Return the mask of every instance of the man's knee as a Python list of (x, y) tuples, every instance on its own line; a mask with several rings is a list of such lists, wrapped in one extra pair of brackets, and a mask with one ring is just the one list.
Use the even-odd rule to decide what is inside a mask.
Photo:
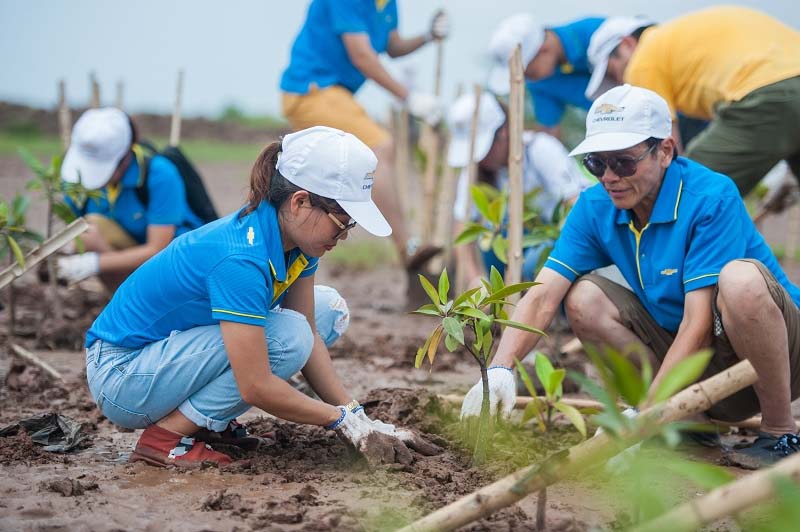
[(718, 305), (722, 311), (734, 309), (738, 312), (746, 312), (753, 310), (763, 309), (765, 303), (773, 302), (762, 273), (754, 263), (740, 260), (735, 260), (726, 264), (720, 272), (718, 283), (719, 294), (718, 299)]
[(574, 283), (566, 296), (564, 303), (565, 309), (569, 322), (574, 326), (579, 326), (588, 324), (593, 322), (596, 317), (594, 310), (598, 308), (602, 301), (606, 299), (604, 292), (596, 284), (589, 280), (585, 279), (581, 279)]

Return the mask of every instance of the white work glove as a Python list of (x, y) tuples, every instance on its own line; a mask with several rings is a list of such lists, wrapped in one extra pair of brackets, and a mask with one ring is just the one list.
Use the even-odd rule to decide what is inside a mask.
[(379, 420), (373, 420), (368, 417), (364, 411), (363, 407), (359, 407), (352, 412), (363, 421), (371, 425), (373, 429), (379, 432), (386, 434), (394, 435), (396, 433), (396, 429), (395, 425), (385, 423)]
[(425, 456), (433, 456), (441, 453), (441, 448), (410, 430), (404, 429), (397, 429), (395, 425), (382, 422), (382, 421), (370, 419), (366, 414), (362, 406), (353, 410), (353, 413), (366, 423), (370, 424), (375, 431), (398, 439), (408, 447)]
[(406, 99), (406, 103), (409, 113), (430, 125), (435, 126), (441, 121), (443, 112), (439, 101), (434, 95), (416, 91), (411, 91)]
[(86, 252), (79, 255), (73, 255), (57, 258), (57, 277), (71, 283), (78, 282), (99, 272), (99, 254), (95, 252)]
[(442, 40), (448, 37), (450, 28), (449, 18), (444, 11), (440, 10), (435, 13), (431, 19), (430, 28), (425, 37), (427, 42), (434, 40)]
[(334, 423), (326, 427), (337, 432), (343, 439), (353, 445), (357, 451), (363, 455), (371, 467), (386, 464), (398, 463), (409, 466), (413, 461), (413, 456), (402, 440), (395, 434), (380, 431), (370, 419), (358, 412), (354, 413), (343, 406), (339, 406), (342, 416)]
[[(494, 415), (498, 408), (503, 418), (508, 418), (513, 410), (516, 402), (516, 384), (514, 375), (512, 370), (503, 366), (493, 366), (488, 369), (489, 400), (490, 415)], [(461, 411), (461, 419), (472, 416), (480, 416), (483, 394), (483, 382), (479, 380), (472, 388), (464, 398)]]

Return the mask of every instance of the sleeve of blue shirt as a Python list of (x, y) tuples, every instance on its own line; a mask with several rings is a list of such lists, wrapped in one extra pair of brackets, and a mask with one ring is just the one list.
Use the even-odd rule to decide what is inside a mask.
[(361, 0), (328, 0), (329, 7), (328, 11), (331, 17), (330, 23), (333, 29), (335, 34), (340, 35), (346, 33), (368, 33), (369, 28), (368, 23), (367, 14), (364, 7), (365, 3)]
[(588, 212), (590, 205), (583, 193), (569, 214), (553, 250), (545, 263), (546, 267), (556, 271), (573, 283), (579, 276), (601, 267), (607, 266), (610, 262), (602, 247), (594, 236), (593, 225)]
[(705, 211), (694, 226), (691, 239), (684, 263), (683, 280), (685, 293), (716, 284), (721, 270), (728, 262), (745, 256), (747, 242), (741, 235), (745, 233), (743, 226), (744, 220), (750, 220), (744, 204), (738, 196), (725, 196), (718, 199), (715, 207)]
[[(252, 325), (265, 326), (266, 314), (269, 305), (267, 301), (271, 301), (272, 283), (271, 279), (266, 279), (262, 271), (250, 256), (234, 255), (225, 258), (210, 272), (207, 282), (212, 318), (222, 321), (229, 321)], [(256, 288), (266, 286), (267, 290)]]
[(308, 263), (304, 269), (301, 273), (299, 277), (303, 278), (304, 277), (308, 277), (314, 275), (318, 268), (319, 258), (315, 257), (311, 257), (305, 254)]
[(151, 160), (147, 180), (148, 192), (149, 192), (147, 209), (146, 213), (148, 225), (170, 225), (179, 226), (184, 220), (185, 210), (188, 208), (184, 183), (176, 167), (164, 157), (156, 156)]

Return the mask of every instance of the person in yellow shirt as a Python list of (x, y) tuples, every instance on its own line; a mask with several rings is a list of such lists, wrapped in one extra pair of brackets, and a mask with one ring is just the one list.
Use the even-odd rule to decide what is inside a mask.
[(679, 114), (711, 121), (710, 126), (687, 145), (686, 156), (733, 179), (742, 195), (746, 195), (775, 164), (786, 159), (795, 177), (800, 176), (800, 67), (800, 33), (762, 12), (742, 7), (720, 6), (693, 12), (659, 25), (639, 29), (631, 34), (597, 31), (598, 41), (593, 60), (595, 82), (587, 87), (587, 96), (591, 97), (604, 78), (618, 84), (627, 83), (655, 91), (667, 101), (674, 118)]

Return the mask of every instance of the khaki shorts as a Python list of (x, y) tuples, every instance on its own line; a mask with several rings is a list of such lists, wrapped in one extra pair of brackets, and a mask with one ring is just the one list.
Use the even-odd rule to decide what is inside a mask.
[(715, 116), (709, 126), (687, 145), (685, 156), (733, 179), (743, 196), (749, 193), (775, 164), (785, 159), (795, 176), (800, 178), (800, 91), (800, 76), (791, 78), (754, 90), (739, 101), (723, 103), (715, 109)]
[(343, 87), (335, 85), (321, 89), (312, 87), (307, 94), (282, 93), (282, 107), (283, 113), (295, 131), (318, 125), (336, 128), (353, 134), (370, 147), (374, 148), (390, 139), (390, 134), (382, 127), (376, 123), (356, 101), (352, 93)]
[[(588, 280), (598, 286), (619, 310), (623, 325), (636, 334), (642, 342), (648, 346), (659, 360), (663, 360), (676, 335), (663, 329), (647, 311), (634, 293), (603, 277), (589, 273), (578, 280)], [(800, 311), (786, 291), (764, 265), (756, 260), (742, 259), (757, 266), (764, 278), (773, 299), (783, 313), (788, 334), (790, 357), (791, 396), (793, 400), (800, 395)], [(760, 412), (760, 404), (752, 386), (738, 392), (713, 406), (707, 413), (714, 419), (731, 422), (746, 419)], [(722, 327), (722, 322), (716, 306), (718, 287), (715, 285), (712, 309), (715, 330), (712, 339), (713, 356), (701, 379), (706, 379), (726, 369), (740, 361), (729, 341)]]
[(102, 215), (96, 214), (88, 214), (84, 216), (87, 222), (95, 227), (106, 242), (115, 250), (120, 250), (129, 248), (139, 245), (128, 232), (112, 219)]

